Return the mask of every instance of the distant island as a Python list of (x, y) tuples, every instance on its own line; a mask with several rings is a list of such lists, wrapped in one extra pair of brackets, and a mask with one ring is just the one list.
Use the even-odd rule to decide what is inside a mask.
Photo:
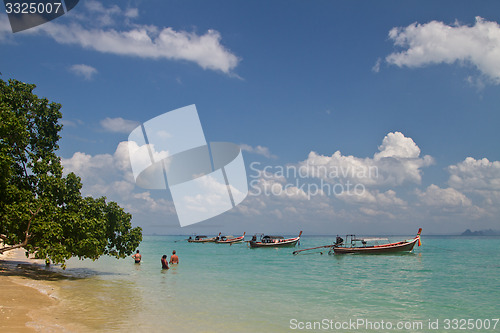
[(498, 231), (490, 229), (484, 230), (472, 231), (469, 229), (468, 229), (462, 233), (461, 236), (498, 236), (500, 235), (500, 231)]

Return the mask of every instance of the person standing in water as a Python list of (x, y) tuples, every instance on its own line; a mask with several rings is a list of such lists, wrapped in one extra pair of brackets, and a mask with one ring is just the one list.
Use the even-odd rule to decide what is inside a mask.
[(169, 269), (168, 263), (167, 260), (167, 255), (163, 255), (161, 259), (162, 269)]
[(137, 249), (136, 254), (132, 255), (132, 258), (134, 258), (136, 264), (139, 264), (141, 262), (142, 256), (139, 252), (139, 249), (138, 251)]
[(177, 264), (179, 263), (179, 259), (177, 255), (176, 256), (176, 252), (174, 249), (170, 258), (170, 264)]

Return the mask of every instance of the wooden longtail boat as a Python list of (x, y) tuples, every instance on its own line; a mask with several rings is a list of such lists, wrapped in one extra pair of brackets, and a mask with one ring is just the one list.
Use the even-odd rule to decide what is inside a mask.
[(193, 243), (200, 243), (215, 242), (215, 241), (217, 237), (210, 237), (210, 238), (204, 235), (198, 235), (193, 238), (191, 237), (188, 238), (188, 242)]
[(345, 244), (341, 237), (337, 236), (336, 243), (331, 247), (330, 254), (333, 250), (333, 254), (377, 254), (401, 252), (411, 252), (417, 242), (419, 247), (421, 245), (420, 236), (422, 228), (419, 228), (417, 235), (415, 238), (398, 242), (377, 245), (368, 245), (368, 242), (386, 240), (378, 238), (358, 238), (354, 235), (347, 235)]
[(292, 253), (295, 255), (302, 253), (308, 254), (314, 251), (322, 254), (329, 249), (329, 254), (382, 254), (386, 253), (411, 252), (417, 242), (419, 247), (421, 245), (420, 236), (422, 229), (420, 227), (416, 237), (412, 239), (394, 243), (368, 245), (369, 242), (377, 242), (383, 240), (387, 240), (387, 238), (358, 238), (354, 235), (347, 235), (345, 243), (343, 238), (337, 236), (335, 244), (331, 245), (318, 246), (316, 247), (298, 250)]
[(254, 235), (252, 239), (248, 242), (251, 248), (264, 247), (294, 247), (300, 239), (302, 232), (301, 230), (298, 236), (299, 237), (285, 239), (283, 236), (272, 236), (260, 234), (260, 240), (257, 239), (259, 235)]
[(215, 241), (215, 243), (220, 244), (232, 244), (245, 241), (244, 240), (244, 238), (246, 233), (245, 231), (243, 235), (239, 237), (229, 236), (220, 236), (220, 233), (219, 235)]

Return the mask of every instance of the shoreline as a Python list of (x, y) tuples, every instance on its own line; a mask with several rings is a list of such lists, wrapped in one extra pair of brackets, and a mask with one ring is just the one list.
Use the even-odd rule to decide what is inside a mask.
[[(3, 288), (0, 294), (0, 332), (18, 332), (22, 333), (45, 332), (94, 332), (105, 328), (110, 331), (121, 331), (124, 325), (130, 325), (123, 318), (128, 314), (127, 307), (119, 308), (131, 299), (135, 296), (119, 282), (109, 284), (106, 280), (94, 279), (96, 272), (91, 270), (82, 274), (82, 266), (72, 267), (73, 271), (69, 270), (64, 271), (57, 265), (46, 266), (44, 260), (27, 258), (23, 247), (0, 254), (0, 284)], [(121, 297), (109, 292), (110, 289), (120, 288)], [(109, 311), (108, 304), (114, 304)], [(130, 327), (135, 328), (136, 324), (132, 323)]]
[(46, 272), (42, 269), (45, 265), (44, 261), (26, 258), (24, 249), (20, 248), (0, 254), (0, 283), (2, 286), (2, 291), (0, 294), (0, 315), (2, 319), (0, 322), (0, 331), (13, 332), (40, 332), (50, 327), (50, 332), (68, 332), (64, 325), (58, 324), (59, 320), (52, 315), (50, 309), (58, 305), (60, 302), (56, 296), (57, 292), (57, 287), (47, 283), (57, 273), (51, 272)]

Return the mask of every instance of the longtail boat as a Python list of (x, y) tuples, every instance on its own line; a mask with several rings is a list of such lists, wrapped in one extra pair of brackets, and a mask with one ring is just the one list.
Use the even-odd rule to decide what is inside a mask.
[(358, 238), (354, 235), (347, 235), (345, 244), (341, 237), (337, 236), (336, 242), (332, 247), (331, 251), (335, 254), (380, 254), (384, 253), (407, 252), (412, 251), (417, 242), (419, 247), (421, 245), (420, 236), (423, 228), (419, 228), (417, 235), (415, 238), (398, 242), (392, 243), (368, 245), (369, 242), (376, 242), (388, 239), (378, 238)]
[[(273, 236), (260, 234), (260, 235), (254, 235), (252, 239), (248, 242), (251, 248), (264, 247), (293, 247), (299, 242), (302, 232), (301, 230), (298, 237), (285, 239), (283, 236)], [(259, 240), (256, 239), (260, 236)]]
[(217, 237), (208, 237), (204, 235), (198, 235), (194, 237), (195, 238), (189, 237), (187, 241), (191, 243), (200, 243), (215, 242), (215, 241)]
[(246, 232), (243, 232), (245, 233), (241, 236), (239, 237), (229, 236), (231, 235), (224, 236), (220, 236), (220, 233), (219, 235), (215, 241), (215, 243), (220, 244), (232, 244), (245, 241), (244, 240), (244, 239)]
[(314, 250), (322, 254), (329, 248), (329, 254), (382, 254), (386, 253), (409, 252), (413, 250), (415, 244), (421, 245), (420, 235), (423, 228), (419, 228), (418, 232), (416, 237), (411, 239), (393, 243), (377, 244), (381, 241), (388, 241), (388, 238), (377, 238), (373, 237), (359, 238), (354, 235), (346, 235), (346, 240), (339, 236), (336, 237), (336, 242), (331, 245), (320, 246), (316, 247), (299, 250), (293, 252), (294, 256), (300, 253), (305, 253)]

